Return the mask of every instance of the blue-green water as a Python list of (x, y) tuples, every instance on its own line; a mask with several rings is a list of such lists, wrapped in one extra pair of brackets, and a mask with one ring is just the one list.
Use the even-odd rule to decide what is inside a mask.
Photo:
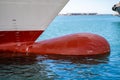
[(41, 55), (34, 57), (21, 57), (5, 59), (0, 59), (0, 80), (119, 80), (120, 78), (120, 32), (120, 17), (108, 15), (100, 16), (101, 15), (97, 16), (95, 15), (93, 16), (59, 16), (55, 18), (55, 19), (50, 25), (44, 33), (39, 37), (37, 41), (38, 41), (64, 35), (73, 33), (88, 32), (98, 34), (106, 38), (110, 44), (111, 48), (111, 52), (109, 56), (101, 58), (81, 58), (74, 56), (75, 57), (68, 56), (70, 57), (64, 56), (56, 56), (50, 55), (52, 56), (45, 55)]

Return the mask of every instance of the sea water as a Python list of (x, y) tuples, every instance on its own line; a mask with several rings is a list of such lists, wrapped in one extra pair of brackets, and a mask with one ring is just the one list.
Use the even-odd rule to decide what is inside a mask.
[(76, 56), (61, 56), (47, 55), (43, 55), (23, 57), (12, 58), (0, 59), (0, 80), (119, 80), (120, 78), (120, 32), (120, 17), (109, 15), (83, 15), (79, 16), (57, 16), (54, 20), (49, 26), (45, 32), (36, 40), (39, 41), (52, 38), (57, 37), (68, 34), (77, 33), (81, 33), (85, 32), (90, 33), (94, 33), (102, 36), (107, 39), (107, 40), (110, 44), (111, 50), (110, 55), (102, 58), (87, 58), (89, 57), (84, 58), (80, 58)]

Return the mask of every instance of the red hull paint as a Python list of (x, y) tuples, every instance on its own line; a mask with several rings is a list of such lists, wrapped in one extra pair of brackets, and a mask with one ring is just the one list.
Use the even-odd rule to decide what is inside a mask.
[(41, 35), (43, 31), (41, 30), (39, 31), (0, 31), (0, 44), (8, 43), (13, 42), (23, 42), (34, 41)]
[(78, 33), (76, 34), (72, 34), (60, 37), (47, 40), (45, 40), (35, 43), (30, 46), (29, 47), (28, 52), (34, 53), (37, 54), (52, 54), (67, 55), (71, 55), (86, 56), (102, 55), (110, 52), (110, 46), (106, 39), (98, 35), (89, 33)]
[[(106, 39), (104, 39), (104, 38), (100, 36), (95, 34), (85, 33), (80, 33), (78, 34), (74, 34), (68, 35), (61, 37), (56, 38), (42, 41), (34, 43), (35, 42), (26, 42), (16, 43), (12, 43), (0, 45), (0, 50), (1, 52), (5, 52), (5, 54), (1, 54), (0, 56), (3, 57), (1, 56), (7, 57), (13, 57), (21, 55), (28, 55), (35, 54), (33, 55), (47, 54), (64, 55), (71, 55), (76, 56), (74, 55), (81, 56), (89, 56), (104, 55), (109, 53), (110, 51), (110, 46)], [(13, 54), (9, 53), (7, 56), (6, 52), (18, 53), (20, 54), (18, 55), (19, 54), (14, 54), (13, 56)], [(12, 55), (11, 56), (9, 55), (11, 54)]]

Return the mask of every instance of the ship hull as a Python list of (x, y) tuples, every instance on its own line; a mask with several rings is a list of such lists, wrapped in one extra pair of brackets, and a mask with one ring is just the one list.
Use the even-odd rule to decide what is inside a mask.
[(13, 42), (25, 42), (28, 41), (26, 42), (31, 41), (35, 41), (39, 36), (40, 35), (41, 35), (43, 31), (41, 30), (37, 31), (0, 31), (0, 44), (8, 43)]
[(120, 16), (120, 3), (116, 4), (112, 7), (112, 10), (118, 12)]
[(15, 42), (20, 42), (35, 41), (49, 25), (56, 16), (69, 0), (0, 0), (0, 44), (4, 43)]
[(120, 16), (120, 6), (118, 7), (117, 8), (116, 10), (119, 14)]

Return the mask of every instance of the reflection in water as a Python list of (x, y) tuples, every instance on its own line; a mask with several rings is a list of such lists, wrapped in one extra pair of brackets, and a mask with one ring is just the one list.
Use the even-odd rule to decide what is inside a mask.
[[(47, 71), (45, 70), (46, 68), (46, 64), (40, 64), (42, 65), (37, 64), (37, 60), (36, 60), (35, 56), (27, 56), (29, 57), (24, 57), (8, 58), (4, 58), (0, 59), (0, 80), (45, 80), (50, 78), (47, 76)], [(50, 80), (53, 80), (51, 77)]]
[[(51, 59), (51, 60), (58, 60), (59, 61), (59, 60), (63, 62), (66, 62), (67, 61), (68, 62), (68, 61), (74, 64), (75, 63), (76, 65), (78, 62), (79, 64), (89, 64), (89, 65), (96, 65), (101, 63), (105, 63), (108, 62), (108, 58), (107, 58), (109, 56), (109, 53), (104, 55), (96, 55), (96, 56), (63, 56), (63, 55), (43, 55), (44, 56), (44, 60)], [(39, 56), (36, 58), (38, 61), (41, 60), (41, 56)], [(39, 58), (40, 57), (40, 58)]]
[[(119, 48), (120, 44), (120, 38), (119, 40), (120, 36), (120, 21), (115, 21), (117, 22), (112, 22), (112, 27), (111, 34), (110, 39), (111, 37), (111, 43), (113, 44), (111, 44), (114, 49), (118, 50), (117, 49)], [(116, 46), (115, 49), (113, 46)], [(114, 36), (114, 37), (113, 38), (113, 36)]]
[(118, 26), (120, 29), (120, 22), (114, 22), (112, 23), (114, 26)]
[(100, 68), (103, 69), (101, 68), (103, 67), (97, 68), (96, 66), (103, 64), (107, 64), (109, 60), (108, 60), (107, 56), (102, 57), (98, 58), (98, 55), (96, 58), (95, 56), (91, 58), (92, 57), (88, 57), (74, 56), (69, 56), (53, 55), (45, 55), (43, 56), (39, 56), (35, 59), (37, 59), (39, 64), (42, 64), (38, 61), (41, 61), (41, 57), (43, 59), (45, 59), (41, 62), (48, 65), (46, 68), (46, 70), (50, 71), (51, 72), (46, 72), (50, 75), (55, 75), (57, 79), (62, 80), (67, 80), (71, 79), (73, 80), (78, 79), (76, 80), (80, 79), (79, 80), (91, 78), (92, 79), (93, 77), (93, 79), (98, 77), (99, 76), (100, 76), (99, 72), (96, 72), (96, 70), (100, 70)]
[(115, 35), (120, 36), (120, 22), (112, 22), (113, 28), (112, 27), (112, 32), (117, 33), (113, 35)]
[(97, 58), (96, 57), (92, 58), (88, 57), (72, 56), (68, 56), (52, 55), (40, 55), (36, 57), (34, 56), (23, 57), (9, 58), (1, 58), (0, 61), (0, 80), (50, 80), (61, 79), (59, 80), (65, 79), (63, 80), (70, 79), (80, 78), (82, 79), (94, 76), (99, 76), (99, 74), (97, 73), (95, 73), (95, 71), (91, 69), (92, 70), (88, 70), (88, 68), (93, 68), (94, 70), (95, 65), (103, 64), (107, 64), (108, 60), (108, 58), (107, 57)]

